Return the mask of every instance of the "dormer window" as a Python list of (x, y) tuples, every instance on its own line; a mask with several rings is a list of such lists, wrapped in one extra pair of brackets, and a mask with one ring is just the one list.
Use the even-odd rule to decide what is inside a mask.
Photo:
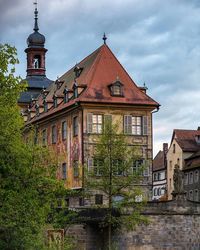
[(83, 69), (83, 68), (78, 66), (77, 64), (74, 69), (75, 77), (76, 78), (78, 78), (80, 76)]
[(55, 109), (58, 105), (57, 100), (57, 96), (55, 94), (53, 97), (53, 106)]
[(36, 112), (36, 116), (39, 116), (40, 112), (39, 114), (39, 104), (36, 104), (35, 107)]
[(64, 94), (64, 103), (67, 103), (69, 101), (69, 97), (68, 90), (66, 87), (63, 92)]
[(58, 78), (55, 83), (56, 84), (56, 88), (59, 89), (60, 89), (64, 81), (60, 81)]
[(46, 101), (44, 100), (43, 104), (44, 106), (44, 112), (47, 112), (48, 110), (48, 105)]
[(119, 81), (117, 79), (117, 81), (110, 85), (109, 88), (110, 86), (110, 91), (112, 96), (123, 96), (123, 84)]
[(200, 135), (196, 135), (195, 138), (197, 144), (200, 144)]
[(74, 91), (73, 95), (74, 93), (74, 98), (77, 98), (78, 96), (78, 86), (76, 82), (75, 82), (73, 86), (73, 93)]

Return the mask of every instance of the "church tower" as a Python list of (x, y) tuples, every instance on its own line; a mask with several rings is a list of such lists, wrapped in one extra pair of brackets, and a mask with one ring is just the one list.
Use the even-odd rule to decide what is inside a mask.
[(27, 42), (28, 48), (24, 49), (27, 54), (27, 76), (45, 76), (45, 54), (47, 51), (48, 50), (44, 48), (45, 43), (45, 39), (44, 35), (41, 34), (37, 31), (39, 30), (38, 23), (38, 12), (37, 7), (36, 7), (34, 12), (35, 16), (34, 32), (28, 36)]
[(40, 94), (42, 89), (46, 89), (53, 81), (49, 79), (46, 77), (45, 56), (47, 50), (45, 47), (45, 36), (40, 33), (39, 34), (38, 18), (38, 14), (37, 3), (35, 3), (34, 18), (34, 29), (33, 27), (34, 32), (28, 36), (27, 41), (27, 46), (28, 46), (25, 50), (25, 51), (27, 55), (27, 70), (26, 68), (27, 75), (25, 80), (28, 82), (28, 86), (27, 91), (22, 93), (18, 102), (19, 106), (23, 108), (23, 109), (28, 107), (27, 106), (32, 102), (30, 101), (37, 99), (38, 95)]

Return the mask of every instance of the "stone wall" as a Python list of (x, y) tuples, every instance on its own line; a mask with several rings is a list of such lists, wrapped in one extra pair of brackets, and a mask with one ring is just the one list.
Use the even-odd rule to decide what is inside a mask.
[[(200, 203), (193, 202), (184, 200), (183, 197), (177, 197), (176, 200), (164, 202), (149, 202), (143, 213), (149, 220), (149, 225), (140, 225), (136, 227), (134, 231), (127, 232), (126, 230), (117, 231), (113, 232), (113, 241), (119, 250), (200, 250)], [(93, 250), (106, 250), (107, 242), (107, 234), (106, 230), (103, 231), (99, 230), (97, 226), (86, 223), (80, 230), (73, 233), (76, 237), (79, 247), (76, 249)]]

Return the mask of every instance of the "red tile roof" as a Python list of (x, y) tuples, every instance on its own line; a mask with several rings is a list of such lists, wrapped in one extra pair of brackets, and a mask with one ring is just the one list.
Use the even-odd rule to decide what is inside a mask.
[(164, 163), (164, 155), (163, 151), (159, 151), (158, 153), (153, 160), (153, 171), (157, 171), (165, 168)]
[(188, 170), (196, 168), (199, 168), (200, 170), (200, 150), (198, 150), (198, 151), (193, 154), (193, 155), (186, 159), (185, 160), (185, 165), (183, 169), (184, 170)]
[(199, 135), (200, 137), (200, 130), (187, 130), (175, 129), (173, 133), (172, 140), (175, 139), (183, 151), (188, 152), (196, 152), (199, 148), (200, 150), (200, 146), (196, 141), (195, 136)]
[[(74, 104), (74, 102), (84, 102), (120, 104), (139, 105), (149, 106), (152, 110), (160, 106), (159, 104), (151, 98), (138, 87), (137, 86), (109, 48), (108, 46), (104, 44), (76, 65), (83, 69), (80, 75), (76, 80), (77, 84), (86, 86), (85, 90), (75, 99), (69, 101), (69, 103), (65, 104), (62, 101), (57, 108), (52, 108), (45, 114), (40, 114), (40, 116), (33, 119), (38, 120), (45, 116), (49, 115), (62, 109)], [(74, 67), (73, 67), (59, 78), (59, 80), (64, 82), (63, 83), (59, 90), (54, 82), (48, 89), (49, 92), (46, 98), (47, 102), (48, 101), (52, 100), (54, 93), (58, 96), (63, 95), (63, 91), (65, 88), (72, 89), (75, 80)], [(115, 96), (111, 96), (109, 88), (109, 85), (118, 79), (123, 85), (123, 97)], [(42, 98), (40, 95), (38, 102), (43, 103)]]

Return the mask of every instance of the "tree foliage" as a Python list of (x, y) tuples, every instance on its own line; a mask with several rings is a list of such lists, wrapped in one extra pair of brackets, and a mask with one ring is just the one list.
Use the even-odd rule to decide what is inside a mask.
[[(142, 174), (146, 166), (141, 164), (137, 169), (133, 167), (138, 163), (141, 158), (139, 151), (139, 148), (128, 145), (126, 138), (122, 133), (119, 133), (119, 129), (117, 125), (112, 125), (112, 122), (108, 120), (109, 121), (105, 121), (103, 133), (98, 138), (98, 142), (95, 148), (94, 157), (94, 161), (95, 161), (93, 169), (88, 170), (85, 180), (85, 187), (86, 193), (95, 193), (95, 191), (102, 193), (108, 202), (104, 206), (106, 212), (106, 216), (101, 224), (105, 227), (108, 227), (108, 236), (109, 244), (108, 249), (111, 249), (111, 230), (113, 227), (118, 228), (125, 227), (131, 229), (140, 222), (145, 221), (145, 218), (139, 213), (144, 205), (144, 202), (136, 202), (138, 198), (142, 195), (142, 191), (138, 184), (139, 184), (142, 179)], [(114, 210), (118, 212), (113, 214)]]
[(27, 144), (24, 142), (22, 133), (24, 125), (17, 102), (20, 94), (26, 87), (26, 83), (23, 83), (20, 77), (15, 77), (15, 64), (18, 63), (16, 49), (6, 44), (0, 46), (0, 249), (45, 249), (44, 240), (44, 229), (50, 213), (50, 204), (56, 197), (59, 192), (64, 192), (61, 185), (56, 181), (55, 174), (57, 167), (57, 160), (54, 154), (45, 148), (35, 144), (31, 135)]

